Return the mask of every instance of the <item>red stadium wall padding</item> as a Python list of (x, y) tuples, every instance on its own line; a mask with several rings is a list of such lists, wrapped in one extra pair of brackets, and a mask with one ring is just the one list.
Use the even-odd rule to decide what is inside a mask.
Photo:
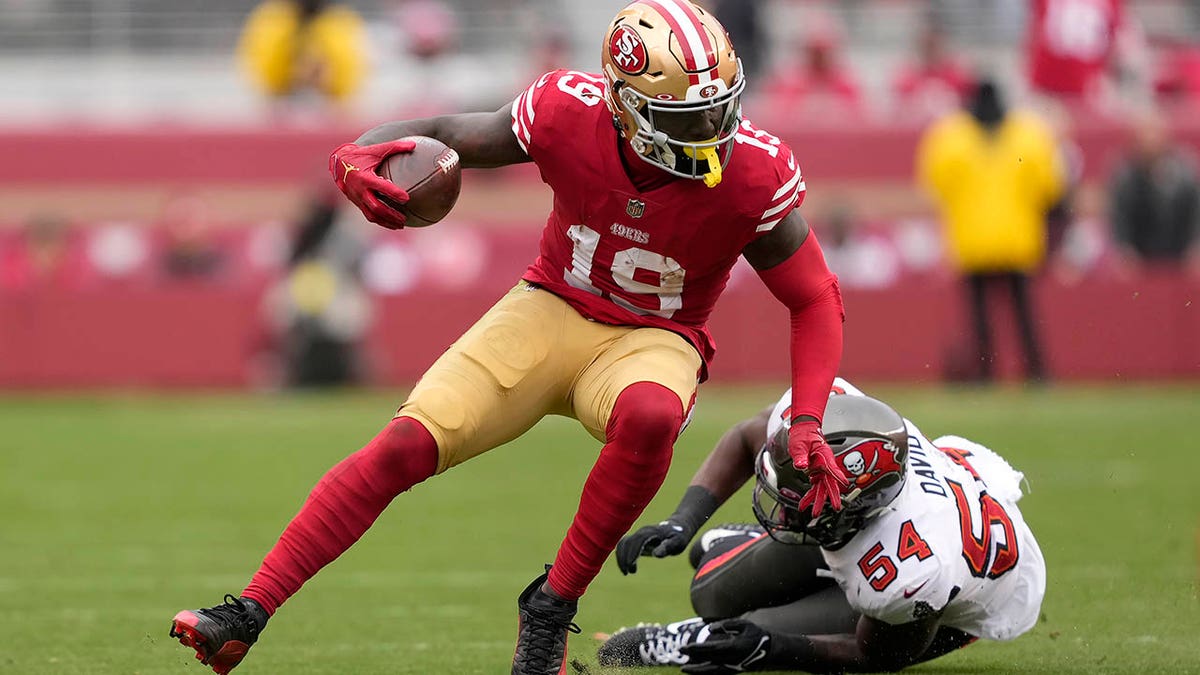
[(116, 289), (83, 293), (48, 290), (0, 295), (0, 385), (9, 387), (140, 386), (241, 386), (248, 381), (260, 312), (257, 294), (220, 289), (187, 288), (136, 290)]
[[(1066, 286), (1046, 278), (1035, 283), (1034, 301), (1038, 311), (1037, 325), (1052, 378), (1073, 380), (1200, 378), (1200, 280), (1169, 271), (1150, 273), (1130, 282), (1098, 281)], [(958, 285), (947, 279), (906, 282), (885, 290), (844, 290), (847, 319), (842, 372), (855, 378), (932, 382), (943, 379), (948, 360), (968, 349), (972, 339), (965, 318), (965, 299)], [(786, 371), (786, 317), (765, 291), (749, 284), (728, 292), (716, 309), (711, 325), (719, 345), (712, 377), (736, 379), (780, 379)], [(992, 314), (1000, 373), (1009, 378), (1021, 374), (1014, 320), (1008, 304), (999, 301)]]
[[(0, 291), (0, 387), (149, 386), (242, 386), (258, 381), (259, 357), (266, 343), (260, 288), (208, 286), (121, 287), (90, 281), (74, 292), (41, 288)], [(323, 167), (329, 150), (359, 130), (215, 129), (37, 129), (0, 131), (0, 192), (19, 193), (38, 186), (91, 185), (117, 194), (147, 184), (227, 183), (247, 188), (324, 180)], [(1122, 283), (1094, 279), (1075, 287), (1042, 280), (1036, 291), (1047, 360), (1054, 377), (1095, 379), (1200, 377), (1200, 316), (1196, 305), (1199, 280), (1165, 272)], [(425, 281), (407, 293), (380, 299), (367, 346), (376, 382), (409, 383), (517, 278), (534, 253), (532, 226), (513, 233), (493, 226), (438, 248), (437, 238), (458, 231), (447, 224), (428, 233), (407, 232), (395, 240), (412, 247), (411, 259), (430, 268), (429, 277), (455, 278), (444, 266), (460, 264), (456, 253), (469, 244), (479, 251), (479, 277), (458, 288)], [(967, 342), (959, 288), (945, 279), (909, 280), (881, 292), (846, 289), (847, 322), (844, 372), (853, 378), (937, 381)], [(912, 155), (920, 133), (915, 127), (853, 126), (812, 129), (783, 120), (768, 126), (793, 144), (808, 173), (823, 180), (877, 181), (911, 185)], [(711, 320), (719, 351), (711, 372), (715, 381), (786, 379), (786, 316), (750, 273), (734, 281)], [(1089, 178), (1103, 178), (1126, 139), (1126, 131), (1115, 122), (1093, 121), (1075, 126)], [(1001, 373), (1017, 373), (1011, 317), (998, 314)], [(1200, 148), (1200, 122), (1177, 123), (1178, 142)], [(523, 165), (496, 178), (537, 181), (533, 166)]]
[[(264, 340), (260, 293), (229, 288), (187, 285), (154, 289), (99, 289), (82, 293), (37, 289), (0, 294), (0, 387), (179, 386), (239, 387), (254, 383)], [(1123, 379), (1200, 378), (1200, 280), (1164, 272), (1128, 282), (1065, 286), (1041, 279), (1035, 293), (1050, 371), (1056, 379)], [(948, 348), (966, 341), (958, 287), (943, 281), (906, 284), (882, 291), (846, 291), (846, 346), (842, 372), (853, 378), (931, 382), (941, 379)], [(508, 275), (461, 291), (427, 291), (381, 299), (367, 345), (377, 383), (410, 383), (509, 286)], [(786, 318), (783, 311), (752, 277), (732, 287), (721, 300), (711, 322), (719, 349), (712, 373), (713, 382), (786, 380)], [(1014, 355), (1012, 319), (1000, 314), (1001, 373), (1019, 373)]]

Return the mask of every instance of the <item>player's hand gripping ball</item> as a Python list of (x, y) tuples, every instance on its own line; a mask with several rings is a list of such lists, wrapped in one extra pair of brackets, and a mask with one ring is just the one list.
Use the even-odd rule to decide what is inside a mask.
[(426, 227), (444, 218), (454, 206), (461, 188), (461, 166), (457, 152), (435, 139), (418, 135), (384, 143), (362, 146), (351, 143), (338, 147), (330, 157), (330, 171), (338, 187), (362, 212), (369, 221), (390, 229), (400, 229), (404, 227)]
[[(451, 211), (460, 193), (461, 185), (461, 166), (457, 152), (436, 139), (420, 136), (413, 136), (403, 140), (411, 140), (415, 144), (412, 151), (393, 155), (385, 160), (378, 169), (378, 173), (406, 192), (408, 196), (407, 203), (391, 205), (406, 216), (405, 227), (426, 227), (440, 221)], [(388, 198), (383, 196), (384, 203), (388, 203)]]

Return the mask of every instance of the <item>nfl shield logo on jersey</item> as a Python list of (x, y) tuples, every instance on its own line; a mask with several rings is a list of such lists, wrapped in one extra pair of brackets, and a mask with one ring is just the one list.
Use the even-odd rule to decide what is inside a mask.
[(645, 202), (635, 199), (629, 199), (626, 209), (628, 215), (633, 218), (641, 218), (645, 209)]

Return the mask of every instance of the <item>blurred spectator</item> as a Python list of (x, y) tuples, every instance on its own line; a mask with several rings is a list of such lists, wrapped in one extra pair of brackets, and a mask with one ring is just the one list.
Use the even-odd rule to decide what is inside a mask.
[(960, 107), (970, 85), (971, 76), (963, 64), (950, 53), (947, 43), (948, 36), (935, 17), (928, 14), (917, 36), (916, 60), (902, 66), (896, 74), (892, 86), (897, 116), (902, 120), (928, 121)]
[[(1063, 106), (1049, 105), (1037, 110), (1039, 118), (1048, 125), (1056, 143), (1062, 164), (1064, 180), (1062, 192), (1058, 200), (1047, 215), (1047, 257), (1058, 258), (1058, 254), (1064, 252), (1065, 240), (1077, 224), (1077, 216), (1084, 192), (1082, 188), (1086, 157), (1082, 147), (1078, 142), (1075, 120)], [(1096, 211), (1084, 209), (1085, 213), (1092, 214)], [(1060, 259), (1055, 262), (1066, 263), (1067, 261)]]
[(438, 0), (402, 0), (397, 8), (395, 20), (401, 31), (405, 50), (414, 57), (420, 60), (434, 59), (452, 50), (457, 43), (459, 29), (457, 16), (445, 3)]
[(97, 279), (105, 283), (128, 286), (136, 285), (149, 286), (153, 281), (154, 274), (152, 250), (145, 224), (119, 221), (94, 224), (86, 230), (86, 253), (88, 265), (95, 271)]
[(342, 102), (354, 95), (361, 85), (366, 69), (365, 29), (358, 13), (343, 4), (326, 0), (265, 0), (252, 11), (244, 24), (238, 50), (244, 68), (255, 84), (265, 95), (274, 100), (282, 100), (314, 93), (329, 101)]
[(1123, 0), (1030, 0), (1027, 46), (1030, 85), (1034, 92), (1057, 99), (1073, 107), (1096, 104), (1104, 94), (1108, 72), (1118, 52), (1119, 33), (1127, 28)]
[(936, 221), (920, 217), (900, 218), (892, 223), (889, 229), (891, 241), (899, 257), (901, 266), (906, 276), (939, 275), (947, 273), (943, 262), (943, 239), (939, 225)]
[(0, 289), (11, 290), (27, 290), (33, 288), (77, 289), (87, 284), (94, 276), (77, 238), (66, 220), (55, 215), (48, 214), (32, 217), (20, 231), (5, 239), (0, 247)]
[(841, 287), (879, 289), (893, 285), (900, 276), (901, 269), (899, 252), (882, 236), (865, 232), (848, 204), (837, 204), (814, 226), (820, 231), (823, 250), (829, 267), (838, 276)]
[(1200, 216), (1200, 191), (1194, 158), (1191, 154), (1172, 143), (1166, 123), (1156, 112), (1149, 112), (1136, 119), (1134, 130), (1134, 146), (1115, 171), (1109, 186), (1109, 216), (1120, 263), (1125, 271), (1135, 269), (1142, 264), (1177, 263), (1185, 260), (1200, 261), (1200, 243), (1198, 239), (1198, 220)]
[(563, 31), (551, 28), (537, 32), (537, 41), (534, 45), (530, 57), (531, 71), (522, 81), (533, 81), (545, 73), (567, 67), (571, 60), (571, 45), (567, 35)]
[(162, 276), (172, 280), (212, 280), (228, 274), (228, 254), (214, 236), (209, 205), (200, 198), (190, 195), (172, 199), (167, 203), (159, 220), (158, 228), (163, 237), (163, 244), (159, 259)]
[(410, 91), (419, 92), (416, 96), (405, 97), (395, 115), (407, 118), (435, 116), (462, 107), (451, 95), (444, 60), (457, 50), (459, 37), (459, 19), (454, 10), (440, 0), (399, 0), (394, 7), (393, 20), (398, 30), (403, 51), (413, 59), (410, 70), (406, 75), (410, 85)]
[(268, 307), (281, 339), (279, 354), (282, 358), (283, 378), (287, 385), (298, 387), (329, 386), (357, 382), (362, 376), (359, 351), (371, 319), (371, 306), (359, 280), (360, 266), (365, 250), (362, 240), (338, 216), (338, 201), (326, 190), (309, 205), (295, 234), (285, 277), (268, 296)]
[(1063, 234), (1058, 251), (1054, 257), (1052, 270), (1057, 281), (1066, 285), (1074, 285), (1082, 282), (1091, 274), (1100, 269), (1111, 268), (1110, 262), (1113, 255), (1112, 237), (1109, 232), (1110, 226), (1106, 219), (1101, 217), (1085, 216), (1073, 220), (1070, 226)]
[(1200, 106), (1200, 45), (1176, 42), (1164, 45), (1154, 81), (1155, 92), (1162, 104)]
[(758, 76), (764, 65), (766, 55), (769, 51), (768, 37), (762, 26), (762, 0), (712, 0), (704, 4), (726, 29), (739, 58), (741, 59), (748, 87), (758, 84)]
[(968, 100), (967, 110), (953, 113), (936, 122), (922, 138), (917, 157), (917, 176), (939, 206), (953, 263), (964, 279), (975, 333), (975, 359), (969, 376), (985, 381), (993, 378), (993, 355), (988, 295), (992, 288), (1009, 292), (1017, 319), (1029, 379), (1042, 380), (1046, 374), (1037, 336), (1028, 287), (1030, 277), (1042, 263), (1046, 252), (1046, 216), (1064, 191), (1064, 169), (1050, 127), (1028, 113), (1008, 111), (996, 84), (986, 80), (979, 82)]
[(858, 119), (863, 116), (861, 89), (856, 76), (841, 61), (842, 38), (840, 28), (824, 15), (817, 15), (809, 25), (795, 59), (785, 63), (769, 76), (762, 90), (763, 100), (770, 114), (802, 119), (808, 122), (830, 122), (835, 123)]

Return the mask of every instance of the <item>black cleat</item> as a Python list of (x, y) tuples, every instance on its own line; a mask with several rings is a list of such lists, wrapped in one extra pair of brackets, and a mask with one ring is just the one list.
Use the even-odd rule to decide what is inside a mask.
[(257, 640), (269, 617), (266, 611), (253, 600), (246, 598), (236, 598), (227, 593), (223, 604), (211, 608), (181, 611), (175, 615), (170, 632), (171, 637), (178, 638), (182, 645), (196, 649), (196, 658), (213, 669), (219, 675), (227, 674), (240, 663), (249, 649)]
[(678, 666), (687, 664), (690, 659), (679, 650), (684, 646), (695, 642), (697, 635), (705, 625), (704, 619), (696, 617), (664, 626), (660, 624), (640, 624), (633, 628), (623, 628), (607, 639), (599, 648), (597, 654), (599, 665), (606, 667)]
[(543, 574), (533, 581), (518, 597), (519, 621), (519, 631), (511, 675), (563, 675), (567, 673), (567, 632), (579, 634), (581, 630), (572, 620), (577, 610), (577, 602), (554, 598), (540, 590), (549, 574)]

